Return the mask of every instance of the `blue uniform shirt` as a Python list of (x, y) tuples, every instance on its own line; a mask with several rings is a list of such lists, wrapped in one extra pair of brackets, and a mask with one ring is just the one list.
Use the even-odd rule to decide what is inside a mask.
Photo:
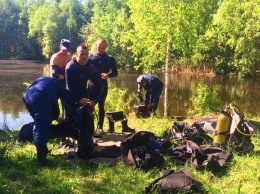
[(52, 102), (54, 107), (55, 107), (53, 111), (53, 119), (57, 119), (59, 115), (59, 110), (58, 101), (59, 97), (63, 103), (64, 101), (66, 111), (69, 113), (71, 111), (75, 109), (75, 104), (76, 104), (69, 92), (61, 83), (60, 81), (54, 78), (50, 77), (43, 77), (36, 79), (27, 89), (24, 98), (26, 98), (31, 93), (35, 92), (39, 92), (45, 94), (50, 98)]

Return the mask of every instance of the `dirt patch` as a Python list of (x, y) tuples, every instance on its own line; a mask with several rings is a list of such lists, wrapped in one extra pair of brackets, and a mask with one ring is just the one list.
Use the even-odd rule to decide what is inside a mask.
[[(104, 147), (111, 146), (116, 145), (114, 146), (120, 147), (121, 142), (125, 139), (126, 135), (120, 134), (104, 134), (106, 135), (102, 135), (101, 141), (97, 141), (98, 146), (96, 146), (95, 150), (100, 151), (104, 149)], [(94, 140), (95, 142), (95, 137)]]
[(201, 116), (191, 116), (189, 119), (193, 122), (195, 122), (201, 120), (213, 119), (217, 119), (220, 113), (209, 113), (209, 114)]
[[(120, 160), (121, 162), (121, 156), (114, 158), (99, 157), (87, 160), (80, 160), (76, 157), (75, 157), (71, 159), (67, 159), (67, 157), (70, 152), (72, 153), (74, 152), (74, 148), (61, 148), (60, 151), (63, 155), (67, 162), (71, 165), (76, 165), (80, 162), (94, 163), (97, 164), (104, 164), (109, 166), (113, 166), (117, 164)], [(109, 147), (113, 146), (117, 146), (119, 148), (121, 143), (125, 138), (127, 134), (102, 134), (102, 138), (94, 138), (94, 143), (96, 140), (97, 145), (94, 149), (94, 152), (100, 152), (106, 148)]]

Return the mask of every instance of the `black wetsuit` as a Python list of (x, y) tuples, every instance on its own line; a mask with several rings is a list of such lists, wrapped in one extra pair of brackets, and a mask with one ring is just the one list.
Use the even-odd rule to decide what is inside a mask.
[[(108, 74), (108, 78), (116, 77), (118, 74), (117, 68), (116, 66), (116, 62), (113, 56), (110, 55), (106, 53), (103, 54), (93, 53), (89, 55), (89, 57), (98, 73), (101, 81), (104, 85), (104, 87), (101, 93), (100, 99), (98, 103), (99, 110), (98, 117), (99, 115), (98, 128), (100, 129), (104, 128), (103, 127), (105, 112), (104, 108), (105, 102), (107, 96), (108, 90), (108, 84), (106, 79), (101, 79), (101, 73), (106, 73)], [(91, 82), (89, 82), (89, 87), (90, 93), (95, 93), (96, 88), (94, 84)], [(111, 73), (110, 71), (111, 69)]]
[[(103, 87), (98, 74), (97, 72), (90, 61), (89, 59), (86, 65), (81, 65), (75, 60), (77, 59), (71, 59), (66, 66), (65, 73), (66, 83), (66, 87), (71, 93), (77, 103), (83, 98), (87, 98), (94, 101), (96, 104), (99, 100), (100, 96), (102, 87)], [(89, 95), (87, 87), (87, 82), (90, 81), (95, 85), (96, 89), (91, 96)]]

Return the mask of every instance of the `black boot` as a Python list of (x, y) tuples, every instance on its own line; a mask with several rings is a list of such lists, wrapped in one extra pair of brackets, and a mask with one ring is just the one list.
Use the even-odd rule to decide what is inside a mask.
[(134, 133), (135, 131), (135, 130), (129, 127), (128, 128), (127, 121), (128, 120), (123, 120), (122, 122), (121, 120), (122, 126), (122, 133), (125, 132), (129, 132)]
[(114, 122), (113, 122), (109, 120), (109, 129), (106, 131), (109, 133), (114, 133)]
[(45, 167), (49, 165), (49, 162), (46, 157), (47, 155), (47, 153), (42, 152), (38, 152), (37, 155), (38, 164), (41, 166)]

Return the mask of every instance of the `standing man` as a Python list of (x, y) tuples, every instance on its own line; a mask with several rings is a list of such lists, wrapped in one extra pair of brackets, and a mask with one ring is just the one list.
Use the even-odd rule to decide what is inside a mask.
[(37, 156), (38, 162), (41, 166), (45, 166), (49, 163), (46, 157), (48, 153), (48, 149), (46, 144), (50, 137), (49, 131), (48, 130), (53, 120), (57, 120), (59, 113), (58, 99), (61, 99), (68, 114), (67, 113), (68, 118), (70, 112), (73, 116), (76, 106), (76, 104), (69, 92), (61, 83), (61, 82), (56, 79), (49, 77), (43, 77), (35, 80), (27, 89), (24, 96), (23, 100), (26, 107), (30, 114), (34, 120), (33, 133), (34, 141), (37, 151)]
[(61, 81), (64, 86), (65, 86), (65, 69), (66, 65), (72, 58), (71, 54), (70, 53), (70, 45), (71, 45), (70, 41), (66, 39), (62, 39), (60, 42), (60, 51), (52, 55), (50, 61), (50, 76), (56, 78)]
[[(105, 39), (101, 38), (96, 41), (96, 52), (89, 55), (89, 57), (98, 73), (102, 83), (103, 83), (104, 87), (101, 93), (101, 95), (98, 104), (99, 110), (98, 117), (99, 115), (98, 124), (98, 128), (100, 133), (103, 133), (103, 127), (105, 112), (104, 105), (105, 107), (105, 102), (108, 92), (108, 84), (107, 79), (109, 78), (116, 77), (118, 74), (116, 63), (114, 57), (106, 53), (107, 43)], [(91, 82), (89, 82), (89, 87), (90, 93), (94, 93), (96, 89), (95, 90), (95, 86), (96, 85)]]
[[(91, 106), (91, 110), (88, 108), (80, 118), (83, 122), (80, 130), (80, 134), (81, 138), (79, 142), (77, 154), (78, 158), (83, 159), (88, 159), (89, 154), (93, 151), (93, 142), (92, 137), (94, 133), (94, 120), (91, 114), (92, 111), (99, 100), (102, 88), (102, 84), (100, 80), (99, 76), (93, 65), (89, 59), (89, 52), (87, 46), (81, 44), (77, 47), (76, 54), (76, 58), (73, 59), (67, 64), (65, 69), (66, 87), (71, 93), (79, 107), (88, 104)], [(96, 89), (91, 97), (88, 92), (87, 85), (88, 81), (91, 81)]]
[[(56, 53), (55, 53), (51, 56), (50, 63), (50, 76), (55, 78), (58, 79), (66, 88), (65, 79), (65, 69), (66, 65), (72, 58), (71, 54), (70, 53), (70, 47), (71, 45), (70, 40), (66, 39), (62, 39), (60, 42), (60, 47), (59, 45), (60, 51)], [(64, 108), (64, 106), (61, 102), (62, 108), (62, 118), (61, 118), (57, 121), (59, 122), (63, 121), (66, 116), (66, 112)], [(61, 138), (60, 142), (60, 146), (63, 146), (65, 138)]]
[(144, 102), (147, 106), (149, 110), (151, 110), (155, 115), (155, 112), (158, 106), (160, 96), (162, 92), (164, 84), (156, 77), (151, 75), (146, 74), (140, 75), (137, 79), (138, 86), (137, 91), (137, 92), (139, 95), (142, 88), (143, 87), (146, 91)]
[[(66, 87), (71, 93), (77, 103), (78, 106), (82, 106), (88, 103), (91, 105), (91, 106), (93, 110), (95, 106), (98, 102), (99, 101), (102, 88), (103, 87), (99, 77), (99, 75), (93, 66), (93, 65), (89, 59), (89, 54), (88, 47), (84, 45), (80, 44), (77, 48), (76, 54), (76, 58), (73, 58), (66, 66), (65, 73), (66, 83)], [(87, 88), (87, 81), (91, 81), (95, 87), (96, 88), (93, 94), (90, 96), (88, 92), (89, 92)], [(93, 129), (89, 129), (92, 136), (94, 132), (94, 121), (91, 121), (91, 127), (93, 127)]]

